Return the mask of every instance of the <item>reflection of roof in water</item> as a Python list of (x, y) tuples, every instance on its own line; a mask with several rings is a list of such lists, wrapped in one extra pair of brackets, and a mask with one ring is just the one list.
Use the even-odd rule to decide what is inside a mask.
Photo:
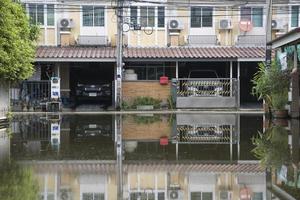
[[(172, 171), (195, 172), (213, 172), (224, 173), (228, 172), (239, 173), (263, 173), (264, 169), (260, 166), (258, 162), (244, 162), (232, 164), (225, 163), (223, 164), (215, 164), (193, 163), (180, 163), (170, 162), (166, 163), (156, 162), (132, 162), (128, 161), (123, 163), (123, 168), (125, 172), (165, 172)], [(116, 166), (116, 161), (69, 161), (65, 162), (55, 161), (42, 161), (38, 162), (19, 162), (26, 165), (32, 166), (35, 171), (44, 172), (53, 172), (57, 171), (74, 172), (86, 172), (111, 173), (115, 173), (117, 165)]]

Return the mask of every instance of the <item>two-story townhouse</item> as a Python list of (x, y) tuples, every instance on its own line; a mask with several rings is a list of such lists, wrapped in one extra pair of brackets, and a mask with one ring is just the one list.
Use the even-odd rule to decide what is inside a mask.
[[(124, 63), (123, 88), (123, 99), (128, 101), (137, 96), (150, 96), (166, 100), (170, 94), (170, 84), (163, 86), (159, 84), (160, 76), (166, 76), (170, 78), (187, 78), (192, 70), (206, 70), (215, 72), (219, 78), (235, 78), (240, 82), (238, 90), (241, 103), (256, 100), (250, 95), (251, 87), (250, 79), (256, 71), (257, 63), (265, 60), (264, 54), (266, 21), (266, 0), (250, 1), (186, 1), (166, 0), (164, 1), (125, 1), (123, 8), (123, 23), (124, 46), (123, 59)], [(95, 85), (103, 82), (111, 83), (115, 80), (116, 72), (117, 19), (114, 6), (111, 2), (101, 1), (80, 1), (68, 0), (64, 1), (48, 0), (21, 0), (32, 22), (41, 25), (41, 34), (36, 55), (36, 72), (32, 80), (47, 80), (52, 76), (59, 76), (61, 80), (61, 98), (72, 101), (76, 100), (76, 88), (78, 84), (88, 82)], [(273, 4), (273, 38), (299, 25), (299, 5), (296, 1), (276, 0)]]

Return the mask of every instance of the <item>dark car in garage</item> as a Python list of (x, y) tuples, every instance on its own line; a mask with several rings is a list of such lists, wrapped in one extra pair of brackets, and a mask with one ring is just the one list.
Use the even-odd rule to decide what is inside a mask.
[(86, 83), (77, 83), (76, 88), (76, 102), (79, 103), (80, 101), (87, 100), (107, 101), (109, 101), (111, 100), (112, 92), (112, 86), (111, 84), (106, 82), (107, 83), (101, 82), (103, 83), (90, 83), (84, 82)]

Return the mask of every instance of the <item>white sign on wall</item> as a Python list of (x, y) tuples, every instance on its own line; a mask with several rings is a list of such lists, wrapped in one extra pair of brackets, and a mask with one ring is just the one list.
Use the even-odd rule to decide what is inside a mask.
[(60, 97), (60, 78), (56, 77), (52, 77), (51, 80), (51, 99), (58, 100)]

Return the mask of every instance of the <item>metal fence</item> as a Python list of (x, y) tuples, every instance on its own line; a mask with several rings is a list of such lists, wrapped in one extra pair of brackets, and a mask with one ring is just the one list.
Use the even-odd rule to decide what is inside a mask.
[(46, 80), (45, 81), (41, 80), (43, 81), (24, 81), (16, 87), (14, 87), (10, 89), (10, 93), (11, 105), (13, 110), (18, 110), (26, 108), (27, 109), (38, 109), (42, 107), (42, 106), (46, 104), (46, 102), (50, 100), (51, 85), (50, 81)]
[(239, 102), (238, 100), (239, 96), (238, 89), (238, 79), (222, 78), (217, 78), (195, 79), (190, 78), (188, 79), (177, 79), (174, 85), (173, 81), (173, 87), (175, 87), (176, 93), (176, 104), (178, 108), (209, 108), (232, 107), (238, 107)]

